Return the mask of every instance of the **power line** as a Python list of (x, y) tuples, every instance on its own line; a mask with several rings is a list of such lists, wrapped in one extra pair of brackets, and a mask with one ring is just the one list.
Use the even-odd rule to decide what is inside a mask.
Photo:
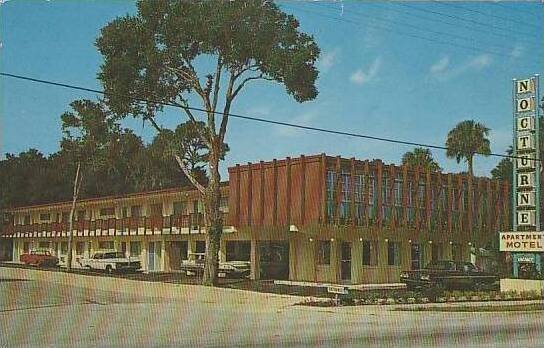
[[(462, 23), (454, 23), (432, 17), (428, 17), (424, 15), (419, 15), (416, 13), (411, 12), (402, 10), (391, 6), (386, 6), (388, 11), (392, 11), (403, 14), (403, 15), (428, 21), (453, 26), (457, 28), (461, 27), (473, 31), (475, 31), (481, 34), (504, 38), (511, 38), (510, 36), (492, 31), (488, 31), (477, 29), (472, 26), (466, 25)], [(366, 5), (376, 6), (380, 6), (384, 9), (383, 4), (371, 3), (366, 3)], [(529, 41), (522, 38), (522, 40), (536, 47), (540, 47), (541, 46)]]
[[(511, 55), (502, 52), (486, 50), (475, 47), (465, 45), (428, 37), (402, 31), (389, 27), (387, 27), (365, 23), (365, 25), (370, 27), (395, 33), (400, 35), (419, 39), (448, 46), (451, 46), (468, 50), (486, 53), (504, 57), (511, 57)], [(349, 23), (354, 25), (361, 26), (361, 23), (356, 21), (350, 20), (346, 18), (341, 19), (336, 17), (332, 17), (316, 11), (301, 8), (297, 8), (297, 10), (313, 14), (339, 22)]]
[[(470, 19), (464, 18), (454, 15), (446, 14), (441, 12), (415, 6), (409, 5), (405, 3), (395, 1), (390, 3), (400, 6), (410, 8), (417, 11), (429, 13), (441, 16), (459, 20), (488, 28), (488, 27), (497, 29), (504, 32), (513, 33), (521, 33), (513, 30), (504, 29), (504, 28), (483, 23)], [(518, 37), (510, 36), (503, 35), (503, 36), (516, 39), (517, 40), (529, 42), (534, 43), (528, 40), (523, 37)], [(521, 35), (533, 35), (523, 32), (522, 32)]]
[[(306, 130), (325, 133), (373, 140), (397, 144), (444, 150), (448, 150), (446, 146), (435, 145), (399, 140), (391, 138), (380, 137), (356, 133), (303, 125), (292, 123), (232, 113), (227, 113), (229, 117), (264, 123), (277, 125)], [(0, 76), (8, 77), (22, 80), (72, 89), (99, 94), (106, 96), (116, 94), (108, 93), (102, 90), (95, 89), (64, 83), (34, 78), (26, 76), (13, 74), (4, 72), (0, 72)], [(160, 105), (208, 113), (206, 109), (194, 107), (185, 107), (172, 103), (167, 103), (146, 98), (133, 97), (129, 97), (130, 99), (141, 102), (154, 103)], [(477, 152), (475, 154), (514, 159), (526, 159), (526, 157), (508, 155), (493, 153), (488, 154)], [(223, 115), (223, 113), (218, 111), (213, 111), (213, 113)], [(529, 158), (529, 160), (542, 161), (539, 159), (533, 159)]]
[[(441, 36), (447, 36), (461, 40), (468, 41), (474, 44), (475, 42), (474, 38), (469, 38), (465, 36), (455, 34), (446, 32), (436, 31), (418, 26), (408, 23), (393, 20), (377, 16), (373, 14), (370, 18), (367, 18), (364, 13), (350, 9), (349, 13), (350, 12), (370, 20), (379, 21), (383, 22), (396, 24), (400, 25), (420, 31), (427, 33), (430, 33)], [(502, 45), (498, 45), (490, 43), (485, 43), (490, 46), (509, 51), (513, 48), (507, 47)], [(316, 3), (315, 5), (328, 9), (332, 9), (332, 8), (323, 4)]]
[(443, 6), (448, 6), (450, 7), (462, 9), (466, 11), (475, 13), (494, 18), (500, 19), (505, 21), (509, 21), (514, 23), (521, 24), (525, 26), (529, 25), (538, 29), (539, 29), (539, 26), (529, 23), (524, 22), (509, 18), (495, 15), (486, 13), (478, 10), (473, 9), (463, 6), (449, 2), (444, 2), (437, 0), (432, 0), (435, 2)]
[[(489, 2), (493, 5), (501, 7), (507, 9), (511, 11), (515, 9), (518, 11), (530, 14), (534, 16), (538, 16), (538, 14), (532, 11), (528, 10), (518, 7), (513, 7), (507, 6), (500, 2)], [(537, 5), (540, 5), (540, 3), (537, 3)]]

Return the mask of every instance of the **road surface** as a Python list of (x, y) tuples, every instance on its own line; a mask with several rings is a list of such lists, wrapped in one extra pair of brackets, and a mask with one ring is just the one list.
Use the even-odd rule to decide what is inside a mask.
[(0, 347), (38, 346), (65, 347), (104, 347), (121, 346), (144, 347), (193, 346), (397, 346), (478, 346), (483, 347), (544, 346), (544, 312), (531, 312), (452, 313), (446, 312), (399, 312), (388, 306), (369, 306), (326, 308), (292, 306), (301, 298), (229, 289), (151, 282), (24, 269), (0, 267)]

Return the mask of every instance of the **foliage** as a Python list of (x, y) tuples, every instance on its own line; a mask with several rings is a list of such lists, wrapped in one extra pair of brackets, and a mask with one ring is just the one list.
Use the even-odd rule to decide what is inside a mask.
[(431, 151), (428, 149), (419, 147), (415, 147), (413, 151), (406, 152), (402, 158), (402, 165), (408, 165), (412, 167), (420, 167), (425, 169), (423, 170), (431, 169), (429, 170), (433, 172), (442, 170), (436, 161), (433, 157)]
[(473, 156), (477, 153), (487, 156), (491, 153), (490, 146), (490, 142), (487, 137), (489, 134), (489, 128), (473, 120), (467, 120), (459, 123), (447, 134), (446, 145), (447, 149), (446, 156), (450, 158), (455, 158), (458, 163), (463, 159), (467, 161), (469, 174), (473, 176)]
[[(260, 80), (274, 81), (284, 85), (288, 94), (299, 102), (315, 99), (317, 95), (315, 83), (318, 73), (315, 65), (320, 52), (312, 37), (298, 31), (299, 23), (292, 15), (285, 14), (271, 1), (248, 0), (244, 1), (183, 1), (169, 0), (143, 1), (137, 3), (137, 14), (117, 18), (102, 29), (96, 45), (104, 59), (98, 75), (104, 87), (107, 105), (119, 119), (131, 115), (150, 122), (161, 136), (156, 145), (172, 154), (180, 168), (203, 197), (207, 238), (206, 259), (203, 282), (208, 285), (215, 284), (222, 225), (222, 215), (219, 210), (219, 163), (226, 150), (224, 143), (231, 106), (237, 96), (249, 82)], [(204, 157), (202, 150), (191, 153), (177, 142), (176, 132), (166, 130), (156, 120), (165, 105), (176, 106), (191, 122), (202, 143), (192, 144), (199, 147), (207, 145), (208, 181), (204, 186), (194, 175), (191, 159)], [(200, 109), (204, 110), (206, 122), (201, 124), (193, 113), (195, 98), (200, 104)]]

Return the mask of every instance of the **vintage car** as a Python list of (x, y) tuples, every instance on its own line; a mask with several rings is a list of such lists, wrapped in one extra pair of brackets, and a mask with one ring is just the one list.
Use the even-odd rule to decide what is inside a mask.
[(139, 258), (135, 257), (126, 257), (124, 253), (113, 250), (104, 250), (95, 252), (91, 258), (83, 258), (78, 261), (81, 267), (89, 269), (99, 270), (103, 270), (108, 273), (119, 272), (134, 272), (141, 269), (141, 263)]
[(409, 289), (427, 288), (448, 289), (464, 289), (481, 290), (491, 288), (495, 286), (499, 279), (498, 275), (479, 270), (476, 266), (469, 262), (444, 260), (430, 262), (425, 268), (419, 270), (405, 271), (401, 272), (400, 277), (400, 281), (406, 284)]
[(34, 265), (40, 267), (50, 267), (57, 266), (60, 260), (56, 256), (52, 255), (51, 251), (48, 249), (38, 248), (40, 249), (34, 249), (27, 253), (20, 255), (20, 261), (28, 265)]
[[(250, 276), (250, 262), (242, 261), (229, 261), (225, 262), (219, 262), (218, 277), (223, 278), (244, 278)], [(205, 254), (203, 253), (188, 253), (188, 260), (182, 260), (180, 270), (184, 272), (188, 275), (200, 275), (204, 272)]]

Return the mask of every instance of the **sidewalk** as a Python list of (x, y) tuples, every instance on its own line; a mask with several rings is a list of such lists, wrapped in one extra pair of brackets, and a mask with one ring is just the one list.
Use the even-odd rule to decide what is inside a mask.
[(390, 290), (405, 289), (407, 284), (401, 283), (391, 283), (369, 284), (337, 284), (329, 283), (311, 282), (297, 281), (279, 280), (275, 280), (273, 284), (280, 285), (296, 286), (307, 287), (311, 287), (326, 288), (330, 286), (347, 288), (349, 290), (357, 290), (361, 291), (372, 290)]

